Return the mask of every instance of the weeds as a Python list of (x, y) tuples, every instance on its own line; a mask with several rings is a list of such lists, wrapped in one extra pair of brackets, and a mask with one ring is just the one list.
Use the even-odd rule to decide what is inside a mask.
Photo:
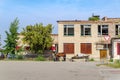
[(37, 61), (46, 61), (46, 59), (42, 56), (40, 55), (36, 58), (34, 59)]
[(102, 65), (114, 68), (120, 68), (120, 60), (115, 60), (114, 62), (113, 61), (113, 60), (109, 62), (113, 62), (112, 63), (102, 64), (96, 64), (96, 66), (101, 66)]
[(94, 58), (92, 58), (88, 61), (95, 61)]

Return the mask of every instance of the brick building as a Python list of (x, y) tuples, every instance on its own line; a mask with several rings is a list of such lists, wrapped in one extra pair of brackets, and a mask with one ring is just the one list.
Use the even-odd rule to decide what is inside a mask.
[[(119, 46), (112, 46), (120, 43), (118, 40), (115, 44), (114, 42), (115, 38), (118, 38), (119, 40), (118, 36), (120, 29), (120, 18), (109, 18), (105, 17), (98, 21), (79, 20), (61, 20), (57, 21), (58, 25), (58, 52), (62, 52), (66, 53), (69, 58), (80, 53), (90, 55), (91, 58), (100, 59), (102, 56), (102, 54), (106, 54), (103, 56), (111, 57), (115, 57), (113, 56), (119, 52), (116, 51), (119, 51), (119, 48), (116, 48), (120, 46), (120, 44), (117, 45)], [(117, 49), (115, 50), (113, 52), (113, 49)], [(105, 40), (108, 39), (108, 41)]]

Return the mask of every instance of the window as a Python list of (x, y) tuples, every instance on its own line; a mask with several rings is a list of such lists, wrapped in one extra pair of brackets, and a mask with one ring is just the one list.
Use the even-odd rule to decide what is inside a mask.
[(67, 36), (74, 36), (74, 25), (64, 25), (64, 35)]
[(98, 25), (98, 35), (108, 35), (108, 25)]
[(69, 54), (74, 54), (74, 43), (64, 43), (64, 53)]
[(91, 25), (81, 25), (81, 36), (90, 35), (91, 35)]
[(120, 33), (120, 25), (116, 25), (115, 29), (116, 31), (116, 35), (119, 35)]
[(92, 54), (92, 44), (90, 43), (81, 43), (81, 53), (86, 54)]

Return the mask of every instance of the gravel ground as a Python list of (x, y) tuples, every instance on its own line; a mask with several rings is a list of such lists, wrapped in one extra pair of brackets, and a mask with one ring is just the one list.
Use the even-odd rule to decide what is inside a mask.
[(101, 75), (100, 74), (100, 70), (96, 65), (96, 63), (92, 62), (93, 63), (89, 62), (44, 62), (28, 61), (0, 61), (0, 80), (103, 80)]

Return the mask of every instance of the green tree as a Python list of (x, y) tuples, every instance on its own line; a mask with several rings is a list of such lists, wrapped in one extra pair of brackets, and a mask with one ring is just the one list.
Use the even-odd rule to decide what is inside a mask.
[(0, 37), (0, 47), (2, 45), (1, 42), (1, 34)]
[(5, 43), (4, 49), (5, 47), (5, 52), (8, 53), (15, 54), (15, 52), (17, 44), (17, 40), (19, 39), (18, 36), (18, 31), (17, 33), (18, 29), (19, 20), (16, 18), (10, 25), (9, 31), (5, 31), (5, 32), (7, 36), (6, 40), (4, 40), (6, 44)]
[(100, 20), (99, 16), (92, 16), (91, 18), (90, 16), (88, 20), (91, 21), (99, 21)]
[(49, 24), (45, 26), (42, 25), (44, 24), (34, 24), (36, 25), (31, 26), (33, 25), (29, 25), (25, 28), (23, 30), (21, 33), (22, 33), (23, 36), (24, 34), (23, 42), (29, 45), (30, 47), (30, 51), (33, 53), (42, 54), (44, 50), (48, 48), (52, 45), (52, 41), (53, 41), (51, 37), (52, 30), (52, 26), (53, 25)]

